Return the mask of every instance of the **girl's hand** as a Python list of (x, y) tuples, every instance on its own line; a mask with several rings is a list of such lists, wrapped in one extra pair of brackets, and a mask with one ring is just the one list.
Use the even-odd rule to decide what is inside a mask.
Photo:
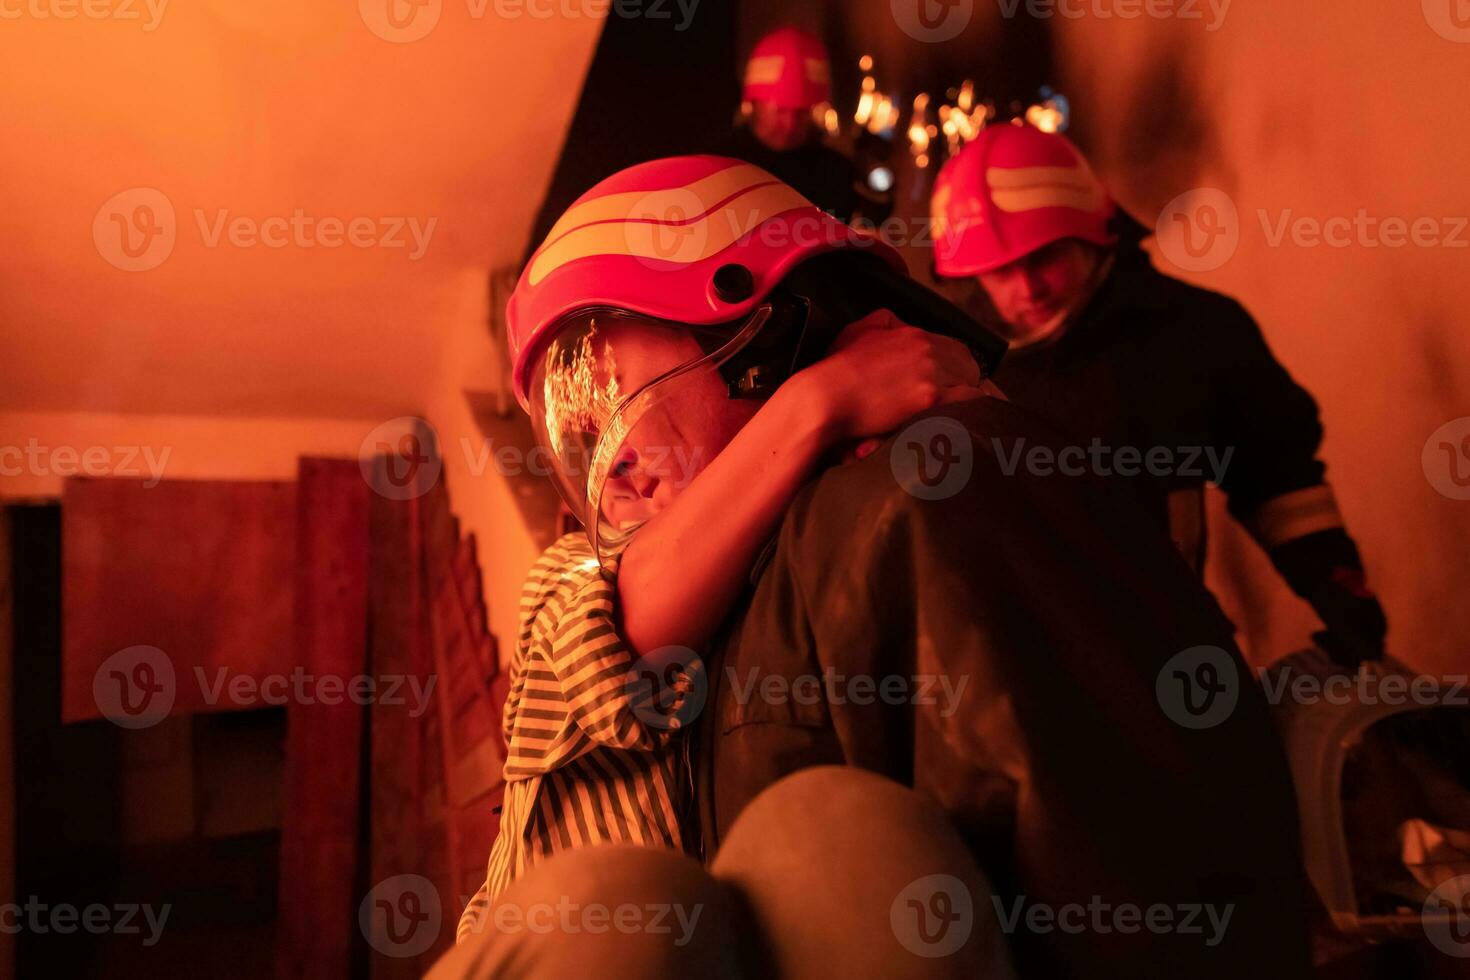
[(803, 387), (803, 401), (822, 412), (831, 441), (837, 444), (887, 435), (913, 416), (937, 405), (973, 399), (983, 395), (980, 369), (967, 348), (959, 342), (903, 323), (892, 312), (879, 309), (844, 329), (825, 358), (793, 376), (792, 381)]

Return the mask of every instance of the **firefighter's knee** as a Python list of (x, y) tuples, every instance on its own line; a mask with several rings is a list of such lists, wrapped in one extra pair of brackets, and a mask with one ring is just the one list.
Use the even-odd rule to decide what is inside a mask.
[(870, 772), (852, 767), (824, 766), (801, 770), (774, 783), (749, 804), (723, 840), (713, 868), (720, 878), (739, 887), (769, 947), (770, 962), (779, 975), (799, 977), (831, 976), (1010, 977), (1009, 957), (993, 913), (989, 884), (942, 809), (912, 790)]

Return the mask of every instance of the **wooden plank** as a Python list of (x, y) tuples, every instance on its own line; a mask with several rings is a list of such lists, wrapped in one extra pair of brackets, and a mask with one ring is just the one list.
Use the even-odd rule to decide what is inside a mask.
[[(423, 878), (433, 845), (425, 812), (429, 717), (411, 717), (412, 705), (393, 705), (375, 701), (370, 708), (371, 819), (366, 929), (369, 946), (369, 974), (372, 980), (407, 980), (420, 976), (452, 941), (455, 909), (449, 896)], [(428, 596), (425, 582), (422, 497), (397, 500), (374, 494), (370, 501), (371, 557), (369, 569), (371, 673), (377, 677), (415, 677), (424, 685), (432, 671), (428, 639)], [(380, 469), (387, 464), (386, 456), (375, 460)]]
[(454, 879), (452, 887), (461, 903), (479, 887), (499, 823), (497, 811), (503, 792), (504, 745), (499, 730), (505, 694), (494, 685), (500, 671), (488, 625), (476, 545), (472, 536), (460, 538), (453, 553), (452, 581), (454, 601), (436, 603), (435, 614), (440, 617), (440, 647), (444, 652), (448, 682), (442, 686), (448, 695), (447, 711), (452, 711), (450, 757), (446, 767), (446, 789), (450, 807), (451, 861)]
[[(360, 856), (361, 758), (365, 709), (344, 696), (334, 705), (314, 696), (311, 703), (288, 704), (277, 940), (277, 976), (286, 979), (349, 976), (356, 941), (354, 885)], [(341, 678), (341, 689), (367, 669), (369, 490), (355, 461), (303, 459), (299, 466), (295, 611), (296, 651), (307, 676)]]
[[(449, 661), (450, 646), (445, 637), (445, 618), (435, 615), (431, 617), (431, 632), (435, 671), (441, 681), (436, 688), (435, 707), (438, 719), (438, 735), (442, 776), (447, 806), (452, 810), (458, 803), (454, 782), (457, 772), (460, 749), (456, 741), (455, 709)], [(458, 826), (451, 817), (445, 824), (445, 847), (449, 877), (448, 883), (452, 883), (454, 873), (463, 866), (463, 853)], [(445, 590), (452, 593), (457, 584), (451, 570), (444, 582)], [(455, 895), (455, 889), (450, 887), (445, 891), (446, 896)], [(451, 600), (448, 604), (453, 612), (458, 604)]]
[(257, 688), (243, 686), (244, 696), (231, 695), (230, 682), (241, 678), (247, 686), (273, 674), (289, 674), (293, 665), (292, 592), (296, 514), (294, 483), (285, 482), (148, 481), (125, 479), (69, 479), (63, 492), (63, 717), (66, 722), (99, 718), (152, 701), (151, 693), (130, 700), (120, 692), (116, 704), (98, 705), (111, 696), (94, 694), (94, 681), (112, 675), (122, 693), (137, 662), (104, 664), (116, 654), (142, 646), (157, 648), (165, 659), (153, 665), (150, 684), (173, 689), (172, 713), (262, 707)]
[[(504, 747), (498, 725), (506, 691), (489, 631), (474, 540), (463, 537), (443, 484), (435, 484), (414, 499), (372, 501), (372, 670), (377, 675), (410, 673), (435, 679), (434, 693), (422, 718), (406, 718), (386, 704), (372, 709), (372, 854), (370, 880), (375, 902), (389, 896), (381, 915), (370, 923), (371, 977), (397, 979), (426, 969), (451, 942), (459, 911), (479, 886), (499, 823), (495, 808), (502, 796)], [(393, 895), (401, 896), (406, 882), (416, 878), (418, 887), (433, 891), (436, 933), (423, 951), (402, 920), (399, 939), (387, 934)]]

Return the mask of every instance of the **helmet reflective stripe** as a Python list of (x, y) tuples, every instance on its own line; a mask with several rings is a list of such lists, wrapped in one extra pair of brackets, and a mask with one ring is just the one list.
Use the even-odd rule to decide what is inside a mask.
[(654, 188), (610, 194), (574, 203), (550, 229), (540, 249), (544, 251), (564, 234), (580, 226), (606, 221), (649, 220), (667, 220), (673, 207), (686, 205), (692, 200), (700, 203), (695, 214), (702, 214), (740, 191), (757, 184), (774, 182), (776, 178), (755, 166), (742, 163), (722, 169), (692, 182), (663, 189)]
[(786, 60), (782, 55), (767, 56), (751, 58), (747, 65), (745, 77), (745, 84), (773, 84), (780, 79)]
[(1106, 195), (1085, 164), (1073, 167), (1032, 167), (1009, 169), (995, 167), (988, 170), (986, 177), (995, 207), (1003, 211), (1015, 213), (1046, 207), (1066, 207), (1084, 211), (1098, 211), (1107, 204)]
[(1117, 241), (1108, 224), (1116, 209), (1082, 154), (1064, 136), (1027, 125), (1000, 124), (987, 127), (941, 168), (930, 203), (935, 243), (935, 270), (940, 276), (953, 277), (982, 274), (1008, 264), (1054, 242), (1074, 237), (1103, 247)]
[[(690, 325), (723, 324), (747, 318), (792, 268), (809, 258), (830, 251), (861, 247), (902, 271), (903, 261), (886, 243), (861, 237), (763, 170), (732, 158), (688, 155), (653, 161), (624, 170), (602, 181), (571, 205), (527, 264), (507, 305), (507, 339), (513, 361), (512, 382), (516, 398), (527, 408), (531, 374), (563, 320), (591, 308), (620, 310), (668, 323)], [(720, 289), (717, 281), (725, 269), (747, 285), (743, 290)]]
[(830, 97), (830, 68), (824, 45), (816, 36), (795, 27), (784, 27), (769, 33), (757, 43), (745, 67), (742, 99), (748, 102), (763, 101), (789, 108), (808, 108), (827, 102)]
[(585, 224), (569, 231), (537, 253), (529, 267), (529, 283), (535, 285), (561, 265), (589, 256), (618, 255), (683, 264), (701, 261), (723, 250), (769, 218), (790, 210), (812, 206), (798, 192), (754, 167), (744, 167), (746, 179), (762, 181), (746, 185), (723, 199), (730, 181), (717, 181), (706, 187), (694, 185), (641, 195), (634, 209), (621, 218)]

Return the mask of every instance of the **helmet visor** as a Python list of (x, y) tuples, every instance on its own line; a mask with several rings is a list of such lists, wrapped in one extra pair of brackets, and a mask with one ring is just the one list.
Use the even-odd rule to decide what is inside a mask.
[(621, 544), (694, 476), (720, 447), (699, 446), (684, 435), (703, 410), (728, 398), (728, 385), (718, 368), (747, 345), (769, 319), (770, 306), (761, 306), (743, 320), (712, 326), (678, 325), (609, 308), (575, 313), (556, 331), (530, 380), (530, 409), (537, 440), (549, 451), (555, 479), (563, 498), (585, 527), (600, 559)]

